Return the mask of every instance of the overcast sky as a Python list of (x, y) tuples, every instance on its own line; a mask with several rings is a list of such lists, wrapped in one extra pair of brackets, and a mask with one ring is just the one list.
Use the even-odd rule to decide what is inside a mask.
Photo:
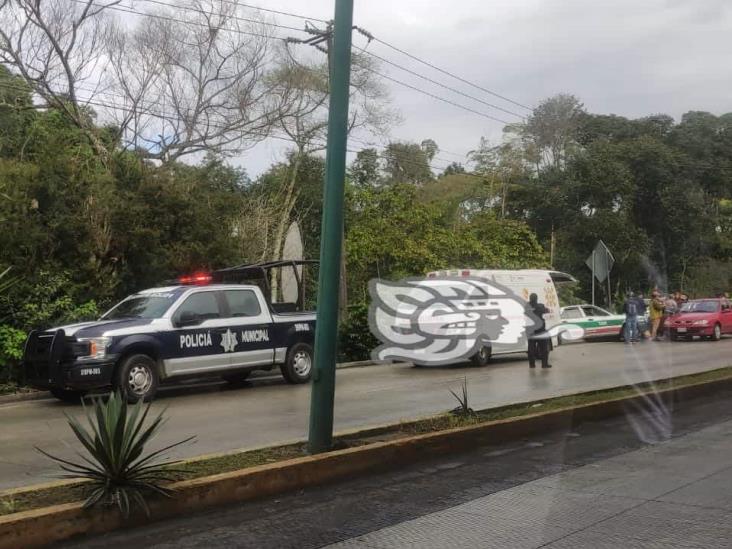
[[(732, 0), (355, 0), (354, 23), (367, 29), (377, 37), (515, 101), (531, 106), (560, 91), (576, 94), (590, 112), (637, 117), (664, 112), (678, 118), (687, 110), (704, 110), (719, 114), (732, 111)], [(435, 165), (443, 165), (475, 147), (482, 135), (498, 142), (503, 125), (390, 83), (393, 106), (401, 112), (403, 122), (391, 130), (391, 139), (420, 141), (426, 138), (433, 138), (442, 150)], [(368, 48), (375, 53), (491, 103), (522, 113), (526, 111), (436, 72), (374, 42)], [(251, 4), (326, 19), (332, 18), (334, 0), (246, 0)], [(432, 85), (390, 66), (384, 69), (391, 76), (483, 112), (512, 121), (519, 119)], [(261, 144), (234, 160), (245, 167), (251, 176), (256, 176), (273, 161), (282, 158), (282, 142)], [(278, 16), (278, 21), (299, 27), (302, 21)], [(365, 47), (365, 39), (355, 35), (355, 43)]]

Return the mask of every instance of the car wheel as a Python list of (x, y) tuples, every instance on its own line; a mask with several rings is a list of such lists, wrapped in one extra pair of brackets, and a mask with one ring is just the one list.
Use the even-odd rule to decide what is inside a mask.
[(719, 323), (715, 324), (711, 338), (714, 341), (719, 341), (721, 338), (721, 327)]
[(159, 383), (159, 379), (157, 371), (156, 363), (150, 356), (143, 354), (134, 354), (124, 359), (117, 371), (115, 387), (128, 402), (147, 401), (151, 400), (156, 393)]
[(56, 398), (64, 402), (73, 403), (79, 403), (86, 393), (85, 391), (71, 390), (52, 388), (49, 392)]
[(299, 343), (292, 346), (288, 351), (285, 364), (281, 366), (281, 371), (283, 376), (288, 383), (295, 384), (306, 383), (311, 378), (313, 365), (313, 350), (311, 346), (305, 343)]
[(481, 367), (488, 365), (490, 361), (492, 353), (492, 348), (489, 346), (482, 346), (478, 351), (478, 352), (471, 357), (471, 363), (476, 366)]

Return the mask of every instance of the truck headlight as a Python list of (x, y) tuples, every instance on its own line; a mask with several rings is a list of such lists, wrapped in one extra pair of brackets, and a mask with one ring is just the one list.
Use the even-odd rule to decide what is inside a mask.
[(708, 320), (704, 319), (700, 319), (702, 320), (697, 320), (693, 321), (693, 325), (700, 326), (705, 326), (708, 324)]
[(80, 341), (89, 343), (89, 353), (82, 358), (93, 358), (100, 359), (105, 357), (107, 349), (111, 342), (111, 338), (107, 337), (97, 337), (93, 338), (85, 338), (78, 340)]

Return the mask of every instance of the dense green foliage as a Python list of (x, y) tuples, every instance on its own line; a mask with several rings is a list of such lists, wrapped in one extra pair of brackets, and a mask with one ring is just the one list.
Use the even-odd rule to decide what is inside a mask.
[[(692, 295), (704, 296), (729, 290), (732, 273), (730, 250), (730, 198), (732, 194), (732, 113), (719, 117), (703, 112), (689, 112), (677, 123), (670, 117), (658, 115), (631, 121), (621, 117), (588, 114), (572, 96), (559, 96), (544, 102), (524, 126), (509, 128), (508, 137), (518, 137), (519, 143), (500, 151), (484, 168), (497, 170), (508, 183), (505, 208), (509, 216), (527, 221), (547, 249), (554, 235), (556, 247), (554, 267), (573, 273), (581, 279), (584, 297), (589, 299), (590, 273), (584, 263), (596, 241), (602, 238), (615, 255), (616, 265), (612, 274), (612, 300), (619, 300), (626, 289), (646, 291), (655, 286), (668, 291), (681, 289)], [(507, 175), (499, 170), (519, 153), (520, 167)], [(570, 122), (556, 119), (569, 112)], [(537, 121), (545, 112), (551, 113), (547, 120)]]
[[(346, 189), (345, 244), (348, 317), (341, 349), (343, 358), (360, 359), (372, 345), (366, 328), (367, 282), (373, 278), (397, 279), (437, 269), (466, 267), (509, 268), (551, 267), (572, 273), (582, 281), (578, 288), (562, 291), (566, 301), (590, 300), (590, 274), (583, 262), (601, 237), (615, 254), (611, 298), (617, 301), (626, 289), (680, 288), (693, 295), (706, 295), (729, 289), (732, 245), (732, 116), (690, 111), (678, 123), (662, 114), (637, 120), (588, 113), (574, 97), (563, 95), (544, 101), (523, 124), (507, 127), (505, 142), (493, 147), (484, 138), (470, 156), (470, 170), (456, 163), (437, 176), (431, 163), (440, 148), (431, 138), (418, 143), (392, 143), (382, 152), (364, 148), (350, 164)], [(54, 109), (37, 110), (23, 82), (0, 69), (0, 98), (0, 273), (10, 266), (14, 283), (0, 291), (0, 380), (13, 378), (25, 334), (32, 329), (93, 317), (117, 299), (186, 272), (279, 257), (283, 230), (292, 220), (301, 223), (306, 257), (319, 258), (324, 160), (318, 156), (294, 151), (253, 181), (212, 152), (194, 164), (151, 162), (115, 141), (113, 129), (98, 126), (95, 134), (113, 154), (102, 158), (88, 135)], [(309, 280), (308, 295), (314, 295), (313, 280)]]

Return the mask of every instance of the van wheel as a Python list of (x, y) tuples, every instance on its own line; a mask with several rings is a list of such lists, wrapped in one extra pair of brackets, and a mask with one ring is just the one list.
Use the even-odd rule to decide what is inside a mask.
[(69, 390), (64, 389), (52, 388), (49, 392), (56, 398), (64, 402), (73, 403), (79, 403), (86, 393), (85, 391)]
[(313, 365), (313, 351), (311, 346), (305, 343), (297, 343), (290, 348), (287, 354), (286, 361), (281, 367), (281, 371), (283, 376), (288, 383), (295, 384), (306, 383), (311, 377)]
[(479, 367), (483, 367), (487, 365), (490, 361), (492, 353), (492, 348), (489, 346), (482, 346), (475, 355), (472, 356), (471, 359), (472, 364)]
[(159, 380), (156, 363), (150, 356), (143, 354), (134, 354), (124, 359), (118, 368), (115, 383), (115, 389), (119, 390), (122, 395), (128, 402), (149, 401), (153, 398), (157, 391)]

